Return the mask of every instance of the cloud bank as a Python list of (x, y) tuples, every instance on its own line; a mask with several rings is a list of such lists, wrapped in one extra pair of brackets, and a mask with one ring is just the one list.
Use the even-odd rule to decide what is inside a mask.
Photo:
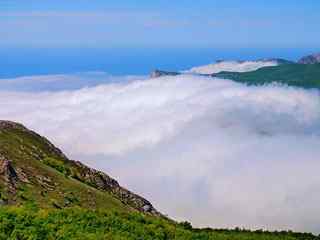
[(256, 61), (221, 61), (214, 63), (202, 66), (194, 67), (189, 70), (186, 71), (186, 72), (202, 74), (211, 74), (218, 73), (222, 71), (237, 72), (246, 72), (258, 70), (260, 68), (264, 67), (277, 66), (278, 62), (275, 60), (260, 60)]
[(46, 136), (72, 157), (104, 171), (119, 179), (121, 184), (151, 200), (158, 209), (172, 217), (191, 221), (196, 226), (262, 228), (273, 229), (293, 229), (299, 231), (311, 231), (319, 233), (320, 211), (320, 177), (318, 169), (320, 168), (320, 92), (283, 86), (273, 85), (256, 87), (243, 85), (232, 81), (185, 75), (181, 76), (118, 82), (80, 89), (54, 92), (30, 92), (4, 91), (0, 92), (0, 118), (18, 121)]

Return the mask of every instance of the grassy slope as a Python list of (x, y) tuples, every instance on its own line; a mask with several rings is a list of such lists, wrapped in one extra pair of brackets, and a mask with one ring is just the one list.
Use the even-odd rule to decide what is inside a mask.
[(301, 64), (286, 64), (278, 66), (262, 68), (252, 72), (239, 73), (231, 72), (222, 72), (215, 75), (221, 78), (230, 79), (239, 82), (256, 85), (269, 84), (267, 83), (277, 82), (289, 85), (290, 86), (296, 86), (306, 88), (315, 88), (320, 89), (320, 64), (307, 65)]
[[(13, 204), (22, 204), (26, 202), (35, 202), (41, 207), (46, 208), (50, 207), (79, 206), (90, 208), (99, 208), (123, 210), (127, 211), (129, 208), (108, 193), (100, 191), (70, 177), (66, 176), (62, 173), (40, 161), (41, 158), (51, 158), (63, 163), (64, 159), (59, 154), (52, 152), (46, 143), (43, 138), (33, 136), (28, 132), (22, 131), (18, 129), (1, 129), (0, 134), (0, 154), (4, 155), (12, 161), (13, 166), (23, 170), (28, 177), (29, 183), (19, 184), (16, 194), (9, 194), (5, 189), (4, 183), (0, 181), (1, 193), (1, 197)], [(51, 180), (48, 182), (38, 180), (39, 177), (47, 177)]]

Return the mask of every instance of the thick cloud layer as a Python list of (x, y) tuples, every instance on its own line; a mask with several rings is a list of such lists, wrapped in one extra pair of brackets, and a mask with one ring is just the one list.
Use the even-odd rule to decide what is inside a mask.
[(146, 80), (126, 81), (122, 83), (112, 83), (95, 87), (69, 91), (28, 93), (24, 92), (0, 92), (0, 118), (18, 121), (48, 137), (72, 157), (105, 171), (120, 180), (120, 183), (150, 199), (158, 209), (172, 217), (189, 220), (196, 226), (231, 227), (238, 226), (250, 228), (286, 229), (319, 232), (320, 212), (319, 204), (320, 198), (320, 96), (318, 91), (307, 90), (275, 85), (250, 87), (227, 80), (183, 75)]

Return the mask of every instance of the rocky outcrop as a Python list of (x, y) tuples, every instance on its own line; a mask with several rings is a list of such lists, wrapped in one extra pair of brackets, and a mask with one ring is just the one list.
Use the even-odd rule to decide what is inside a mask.
[(155, 78), (163, 76), (174, 76), (182, 74), (178, 72), (160, 71), (162, 70), (155, 70), (151, 72), (150, 77), (151, 78)]
[(297, 62), (300, 64), (315, 64), (320, 63), (320, 53), (316, 53), (318, 54), (314, 54), (303, 57)]
[(14, 167), (12, 161), (9, 160), (4, 156), (0, 153), (0, 178), (5, 185), (7, 191), (11, 193), (15, 193), (19, 183), (30, 183), (30, 182), (27, 175), (22, 169), (18, 167)]
[(5, 186), (9, 192), (14, 193), (16, 192), (16, 189), (18, 181), (19, 180), (18, 175), (16, 171), (12, 165), (12, 162), (5, 158), (4, 156), (0, 155), (0, 176), (5, 184), (7, 186)]
[(97, 189), (111, 193), (118, 199), (125, 204), (129, 206), (142, 212), (149, 213), (153, 215), (162, 216), (152, 205), (149, 201), (130, 191), (120, 186), (117, 181), (106, 174), (102, 172), (88, 167), (78, 161), (72, 161), (75, 168), (72, 168), (72, 176), (80, 181), (85, 183)]

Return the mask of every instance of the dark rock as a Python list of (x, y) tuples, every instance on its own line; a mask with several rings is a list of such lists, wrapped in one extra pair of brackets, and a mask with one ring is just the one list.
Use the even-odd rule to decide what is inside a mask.
[(0, 155), (0, 177), (3, 179), (7, 186), (9, 191), (12, 192), (16, 192), (17, 185), (19, 178), (18, 180), (18, 176), (13, 166), (12, 167), (12, 162), (6, 159), (4, 156)]
[(151, 72), (150, 76), (151, 78), (155, 78), (163, 76), (174, 76), (182, 74), (178, 72), (160, 71), (162, 70), (155, 70)]
[(102, 172), (88, 167), (78, 161), (72, 161), (77, 168), (75, 172), (77, 175), (73, 177), (83, 182), (100, 190), (106, 191), (113, 194), (115, 197), (125, 204), (129, 206), (142, 212), (149, 213), (153, 215), (162, 216), (152, 205), (149, 201), (136, 194), (135, 194), (128, 190), (120, 186), (117, 181), (106, 174)]

